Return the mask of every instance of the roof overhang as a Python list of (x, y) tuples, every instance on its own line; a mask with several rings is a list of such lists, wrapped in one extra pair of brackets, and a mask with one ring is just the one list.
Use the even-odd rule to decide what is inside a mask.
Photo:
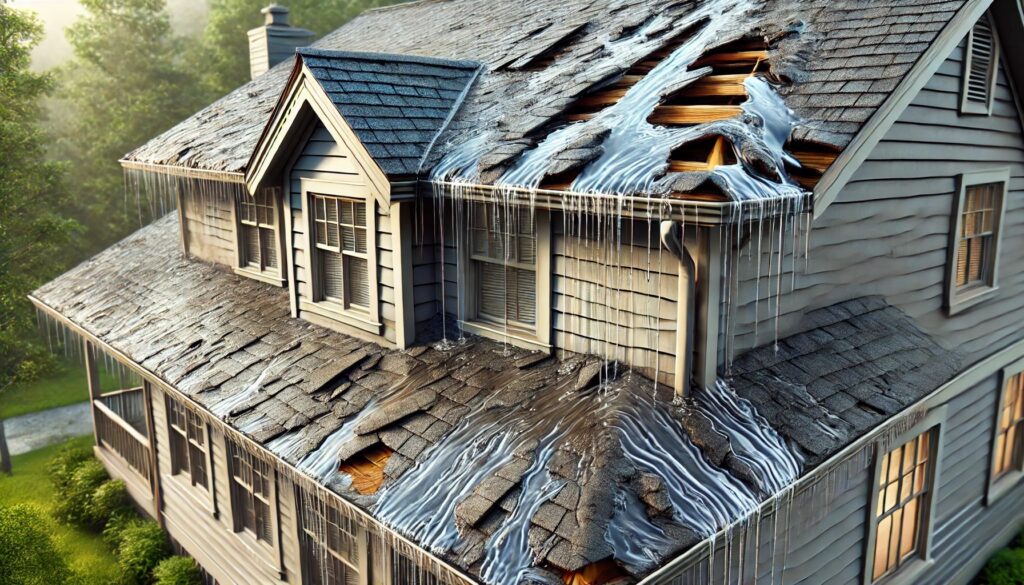
[(390, 205), (390, 181), (362, 143), (299, 56), (297, 55), (291, 75), (246, 167), (244, 182), (249, 192), (254, 193), (262, 186), (274, 180), (274, 176), (285, 169), (303, 143), (314, 119), (319, 119), (337, 143), (351, 153), (355, 163), (363, 172), (379, 204), (386, 210)]
[[(814, 193), (814, 217), (819, 218), (835, 199), (886, 134), (975, 24), (993, 4), (993, 0), (969, 0), (940, 33), (911, 70), (824, 174), (816, 186)], [(1000, 21), (1004, 15), (1013, 16), (1017, 23), (999, 23), (998, 27), (1001, 39), (1015, 38), (1007, 35), (1009, 27), (1021, 28), (1021, 10), (1019, 0), (995, 0), (996, 22)], [(1014, 41), (1018, 47), (1024, 43), (1024, 33), (1018, 33)], [(1017, 50), (1016, 61), (1024, 61), (1024, 48)]]

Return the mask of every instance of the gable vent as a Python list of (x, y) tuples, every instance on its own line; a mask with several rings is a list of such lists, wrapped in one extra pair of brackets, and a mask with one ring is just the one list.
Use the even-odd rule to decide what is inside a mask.
[(998, 64), (999, 50), (996, 34), (987, 14), (977, 23), (969, 34), (964, 69), (964, 82), (962, 106), (963, 113), (987, 115), (991, 113)]

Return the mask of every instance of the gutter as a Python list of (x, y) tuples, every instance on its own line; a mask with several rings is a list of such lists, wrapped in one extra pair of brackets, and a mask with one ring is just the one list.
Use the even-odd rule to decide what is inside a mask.
[(229, 425), (191, 397), (179, 391), (156, 374), (144, 368), (129, 357), (71, 320), (30, 293), (27, 298), (33, 305), (81, 336), (101, 348), (127, 367), (160, 388), (204, 413), (208, 419), (216, 421), (221, 430), (232, 439), (245, 444), (254, 450), (267, 454), (279, 467), (287, 470), (292, 476), (304, 478), (311, 483), (318, 486), (334, 497), (338, 503), (352, 513), (397, 541), (409, 546), (440, 567), (444, 567), (445, 571), (469, 584), (480, 583), (477, 579), (470, 577), (450, 563), (439, 558), (426, 549), (385, 525), (370, 514), (335, 492), (325, 486), (238, 430)]
[[(546, 189), (531, 189), (522, 187), (500, 186), (452, 181), (437, 181), (421, 180), (421, 184), (430, 186), (437, 185), (447, 187), (449, 191), (458, 191), (460, 198), (470, 201), (489, 202), (497, 195), (503, 197), (510, 193), (517, 194), (539, 207), (555, 210), (567, 209), (566, 202), (588, 201), (601, 201), (612, 208), (621, 210), (623, 217), (679, 221), (685, 224), (714, 226), (732, 224), (767, 218), (773, 215), (768, 207), (773, 206), (755, 205), (746, 206), (741, 202), (726, 200), (716, 201), (672, 198), (663, 196), (655, 197), (615, 195)], [(598, 211), (583, 203), (584, 211)], [(806, 194), (806, 201), (810, 203), (811, 195)]]
[(179, 177), (201, 179), (229, 183), (244, 184), (244, 173), (231, 171), (217, 171), (173, 165), (167, 165), (141, 162), (124, 159), (120, 159), (118, 163), (126, 170), (133, 170)]

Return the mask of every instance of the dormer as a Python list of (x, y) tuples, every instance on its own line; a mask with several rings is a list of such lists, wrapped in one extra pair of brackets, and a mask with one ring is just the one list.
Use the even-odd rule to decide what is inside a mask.
[(268, 192), (280, 193), (275, 204), (283, 210), (288, 280), (293, 315), (381, 343), (404, 347), (413, 340), (414, 318), (404, 305), (411, 307), (414, 282), (411, 271), (412, 208), (416, 183), (424, 158), (455, 112), (476, 76), (479, 64), (409, 56), (299, 49), (291, 76), (250, 160), (245, 178), (249, 198)]

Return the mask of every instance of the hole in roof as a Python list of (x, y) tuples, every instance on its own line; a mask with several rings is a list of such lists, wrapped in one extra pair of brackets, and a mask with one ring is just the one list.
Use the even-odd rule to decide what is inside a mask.
[(364, 450), (340, 463), (338, 470), (350, 476), (353, 488), (361, 495), (371, 495), (376, 493), (382, 485), (385, 477), (384, 470), (387, 463), (394, 451), (385, 445), (379, 443)]
[(566, 571), (562, 573), (562, 580), (565, 585), (610, 585), (614, 583), (625, 582), (620, 580), (628, 577), (628, 575), (620, 566), (610, 559), (606, 559), (598, 562), (587, 565), (576, 571), (570, 572)]
[(668, 172), (703, 172), (710, 171), (719, 166), (735, 164), (737, 160), (731, 143), (722, 136), (709, 136), (680, 146), (672, 151), (670, 158)]
[(813, 189), (827, 170), (840, 154), (838, 150), (831, 146), (816, 142), (796, 140), (790, 140), (785, 146), (785, 150), (800, 163), (799, 167), (787, 161), (786, 166), (787, 173), (804, 188)]

